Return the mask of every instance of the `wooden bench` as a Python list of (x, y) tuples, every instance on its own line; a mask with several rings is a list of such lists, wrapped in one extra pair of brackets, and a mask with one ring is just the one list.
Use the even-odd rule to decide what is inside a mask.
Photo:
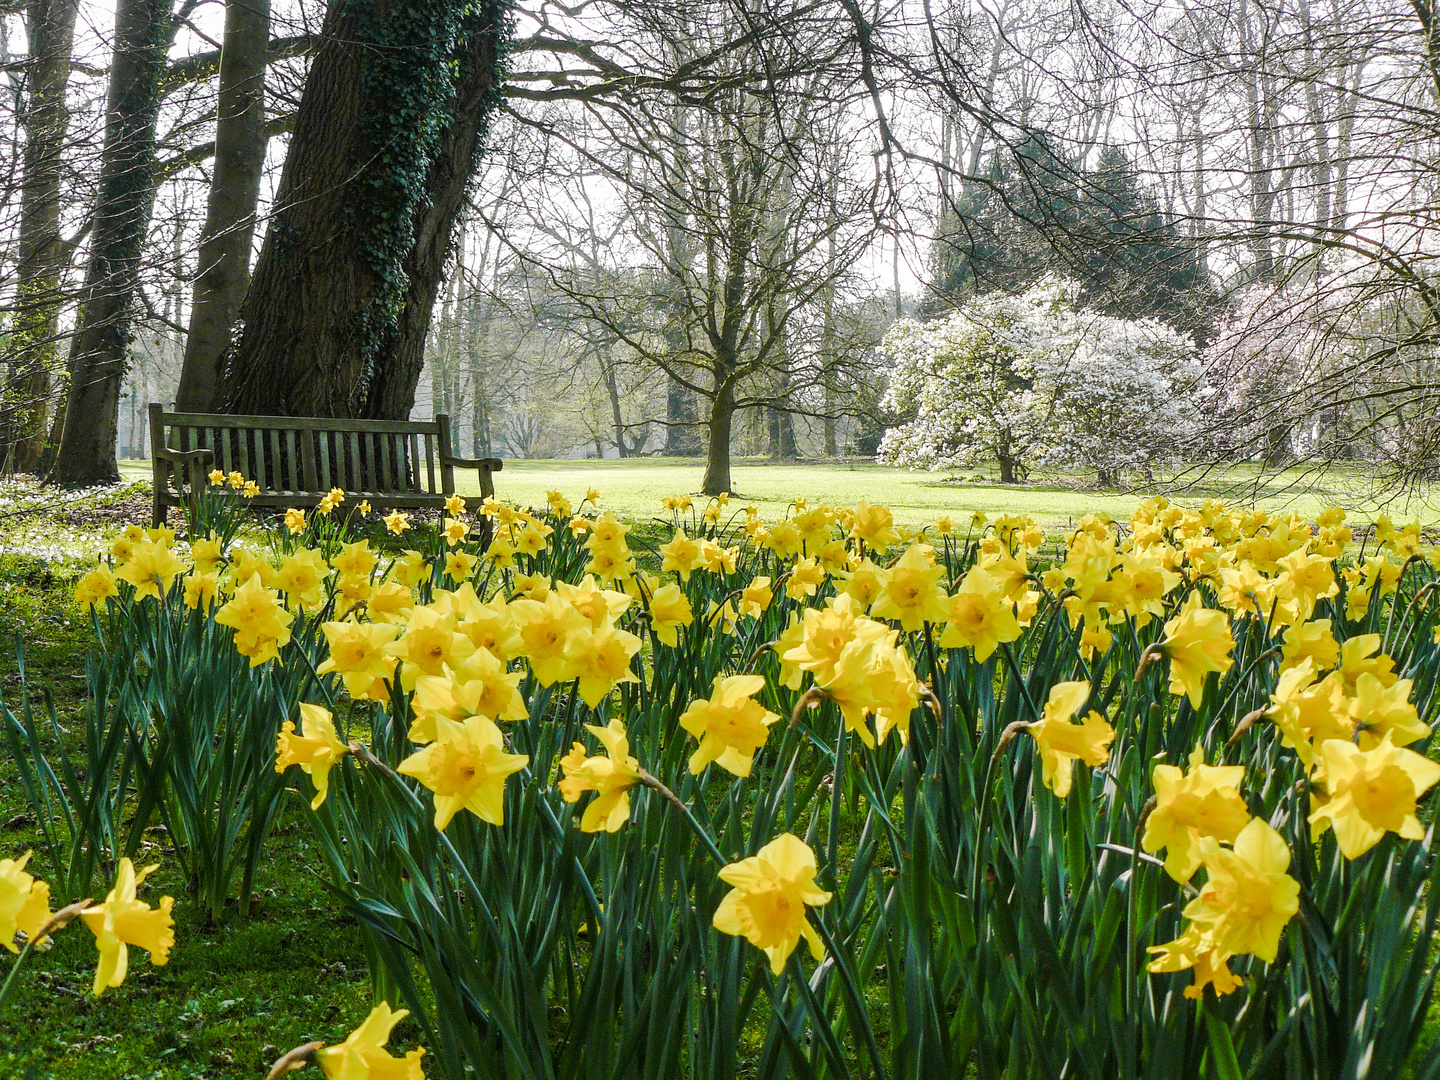
[(476, 511), (485, 497), (494, 495), (493, 474), (504, 468), (501, 458), (460, 458), (452, 452), (450, 417), (438, 414), (432, 421), (406, 422), (253, 416), (168, 412), (158, 403), (148, 405), (154, 474), (153, 524), (164, 524), (170, 506), (183, 505), (187, 480), (193, 491), (207, 486), (209, 470), (237, 471), (261, 489), (248, 505), (278, 509), (311, 507), (333, 488), (343, 488), (348, 500), (367, 500), (374, 509), (439, 509), (455, 491), (454, 468), (478, 469), (481, 496), (465, 498), (467, 510)]

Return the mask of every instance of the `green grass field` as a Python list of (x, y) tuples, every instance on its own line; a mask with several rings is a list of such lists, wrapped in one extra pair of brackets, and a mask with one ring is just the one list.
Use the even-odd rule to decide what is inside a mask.
[[(990, 514), (1030, 514), (1043, 524), (1059, 524), (1102, 511), (1118, 518), (1128, 517), (1139, 498), (1163, 492), (1188, 505), (1219, 496), (1235, 503), (1312, 514), (1324, 505), (1339, 503), (1363, 521), (1384, 509), (1398, 520), (1416, 517), (1428, 524), (1440, 523), (1440, 501), (1434, 496), (1394, 500), (1376, 497), (1362, 468), (1335, 469), (1322, 476), (1299, 468), (1262, 476), (1256, 466), (1234, 466), (1187, 485), (1154, 485), (1143, 489), (1102, 491), (1087, 487), (1082, 478), (1061, 476), (1022, 485), (1009, 485), (867, 464), (774, 463), (743, 459), (731, 469), (737, 502), (756, 504), (767, 517), (779, 516), (796, 497), (850, 506), (862, 499), (888, 505), (902, 524), (922, 525), (943, 514), (965, 519), (977, 509)], [(601, 492), (601, 505), (627, 517), (641, 519), (661, 513), (660, 499), (672, 493), (697, 494), (703, 476), (703, 464), (691, 459), (649, 458), (620, 460), (508, 460), (496, 483), (502, 500), (527, 504), (543, 503), (547, 491), (557, 488), (577, 503), (590, 486)], [(123, 462), (122, 473), (129, 479), (147, 479), (151, 473), (147, 462)], [(478, 479), (471, 473), (458, 473), (457, 482), (462, 494), (478, 494)]]

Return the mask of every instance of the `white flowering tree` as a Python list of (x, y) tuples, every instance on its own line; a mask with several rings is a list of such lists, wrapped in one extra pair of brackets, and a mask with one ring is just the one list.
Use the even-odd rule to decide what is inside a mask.
[(1014, 483), (1025, 467), (1050, 445), (1050, 416), (1053, 404), (1048, 385), (1037, 381), (1036, 361), (1053, 349), (1053, 339), (1064, 332), (1074, 286), (1048, 280), (1015, 297), (994, 293), (978, 298), (945, 317), (923, 324), (908, 320), (899, 321), (884, 338), (880, 349), (891, 370), (883, 407), (913, 420), (887, 431), (876, 453), (880, 461), (935, 470), (998, 460), (1002, 483)]
[(1123, 472), (1147, 469), (1180, 453), (1196, 430), (1196, 403), (1204, 394), (1193, 342), (1157, 320), (1125, 320), (1073, 309), (1078, 287), (1070, 282), (1048, 280), (1015, 297), (994, 294), (978, 297), (949, 315), (926, 324), (901, 320), (885, 338), (881, 349), (892, 370), (884, 406), (913, 419), (887, 431), (877, 454), (883, 462), (935, 470), (998, 460), (1002, 482), (1014, 482), (1032, 462), (1094, 469), (1101, 484), (1112, 484)]
[(1052, 405), (1049, 443), (1041, 458), (1047, 463), (1093, 469), (1101, 486), (1113, 486), (1124, 472), (1149, 472), (1155, 465), (1180, 458), (1198, 433), (1197, 405), (1206, 395), (1193, 340), (1155, 319), (1128, 320), (1090, 313), (1070, 313), (1066, 333), (1053, 339), (1053, 347), (1035, 359), (1037, 381), (1051, 387)]

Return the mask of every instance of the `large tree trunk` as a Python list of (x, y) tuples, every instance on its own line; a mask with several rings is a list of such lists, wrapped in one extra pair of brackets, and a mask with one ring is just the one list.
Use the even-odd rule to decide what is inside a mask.
[(219, 80), (214, 169), (199, 250), (199, 269), (195, 280), (190, 324), (175, 405), (182, 411), (209, 412), (216, 406), (221, 361), (229, 345), (235, 320), (247, 288), (256, 211), (267, 146), (265, 107), (265, 73), (269, 46), (270, 0), (228, 0)]
[(48, 429), (47, 415), (53, 375), (57, 371), (60, 279), (67, 257), (59, 231), (60, 188), (63, 156), (70, 114), (65, 101), (79, 0), (31, 0), (25, 15), (30, 57), (25, 61), (27, 94), (22, 124), (25, 136), (18, 245), (17, 297), (6, 384), (7, 407), (0, 419), (0, 455), (10, 469), (22, 472), (38, 472)]
[[(403, 419), (412, 407), (432, 311), (451, 246), (451, 236), (486, 124), (499, 98), (500, 50), (507, 31), (505, 0), (489, 0), (463, 19), (460, 43), (419, 39), (448, 25), (444, 8), (409, 9), (406, 24), (417, 38), (401, 51), (389, 25), (385, 50), (367, 38), (373, 30), (350, 4), (333, 4), (303, 94), (272, 221), (241, 311), (242, 335), (227, 364), (222, 404), (228, 412)], [(432, 145), (419, 146), (415, 153), (429, 157), (423, 191), (407, 191), (379, 165), (399, 152), (394, 146), (374, 147), (369, 134), (377, 117), (388, 121), (399, 104), (393, 91), (366, 90), (371, 66), (432, 54), (442, 49), (459, 60), (452, 101), (430, 100), (425, 107), (451, 115)], [(410, 217), (410, 242), (393, 279), (382, 278), (377, 247), (395, 222)], [(386, 225), (356, 219), (358, 211), (373, 214), (383, 204)], [(377, 10), (370, 18), (384, 22), (388, 13)]]
[(733, 392), (731, 384), (717, 380), (716, 389), (711, 401), (706, 470), (702, 484), (702, 493), (710, 496), (731, 492), (731, 471), (730, 450), (733, 413)]
[(130, 313), (154, 197), (155, 129), (167, 49), (172, 37), (169, 0), (119, 0), (116, 10), (115, 51), (112, 59), (98, 195), (83, 299), (72, 344), (61, 442), (49, 479), (61, 484), (95, 484), (119, 480), (115, 452), (119, 392), (124, 372)]
[(364, 412), (371, 419), (408, 419), (424, 359), (424, 347), (435, 301), (453, 246), (455, 229), (491, 121), (501, 101), (504, 72), (501, 52), (508, 35), (508, 3), (503, 0), (487, 0), (468, 16), (464, 27), (454, 110), (426, 179), (427, 205), (417, 222), (413, 244), (405, 264), (409, 287), (393, 344), (380, 358)]

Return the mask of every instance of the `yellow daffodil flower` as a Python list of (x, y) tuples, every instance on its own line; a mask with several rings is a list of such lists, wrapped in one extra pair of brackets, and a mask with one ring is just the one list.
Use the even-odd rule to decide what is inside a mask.
[(581, 831), (591, 833), (600, 831), (615, 832), (629, 820), (629, 789), (640, 782), (638, 760), (629, 754), (629, 746), (624, 725), (618, 720), (611, 720), (608, 726), (586, 725), (586, 729), (603, 744), (606, 754), (589, 757), (583, 744), (575, 742), (570, 753), (560, 760), (562, 778), (557, 786), (566, 802), (574, 803), (587, 791), (597, 792), (597, 796), (587, 806), (581, 820)]
[(573, 634), (566, 640), (564, 657), (570, 676), (576, 678), (578, 694), (587, 705), (594, 709), (616, 684), (623, 682), (639, 682), (638, 678), (631, 669), (631, 658), (640, 651), (643, 643), (638, 636), (607, 623), (595, 630), (587, 624), (584, 632)]
[(722, 900), (713, 917), (713, 926), (722, 933), (745, 938), (768, 955), (772, 972), (778, 976), (802, 937), (806, 940), (815, 961), (823, 958), (824, 950), (818, 935), (808, 921), (807, 907), (827, 905), (832, 894), (818, 888), (814, 880), (817, 869), (814, 853), (800, 838), (786, 832), (752, 856), (720, 869), (718, 877), (733, 888)]
[(1371, 749), (1363, 750), (1348, 741), (1328, 740), (1319, 746), (1327, 800), (1311, 813), (1308, 819), (1317, 832), (1333, 825), (1341, 852), (1348, 859), (1356, 859), (1377, 844), (1387, 831), (1407, 839), (1423, 840), (1427, 831), (1416, 816), (1417, 799), (1440, 779), (1440, 765), (1421, 755), (1393, 744), (1388, 732)]
[(128, 969), (128, 947), (132, 945), (146, 950), (155, 966), (164, 966), (174, 944), (173, 897), (163, 896), (158, 907), (153, 909), (137, 898), (137, 888), (157, 867), (153, 865), (137, 872), (129, 858), (122, 858), (119, 863), (116, 882), (103, 903), (83, 910), (80, 916), (95, 936), (99, 960), (92, 991), (98, 998), (108, 987), (117, 987), (122, 984)]
[(433, 793), (435, 807), (434, 824), (442, 832), (461, 809), (468, 810), (492, 825), (502, 825), (504, 820), (504, 787), (506, 778), (529, 764), (528, 756), (505, 753), (501, 732), (492, 720), (483, 716), (471, 716), (461, 723), (437, 717), (434, 741), (400, 763), (397, 772), (415, 778)]
[(328, 772), (350, 749), (338, 739), (331, 713), (322, 706), (302, 702), (299, 706), (302, 726), (298, 729), (292, 720), (285, 721), (277, 738), (275, 771), (282, 774), (290, 765), (299, 765), (305, 773), (311, 777), (317, 792), (311, 804), (312, 811), (318, 809), (328, 795)]
[(946, 571), (942, 564), (932, 562), (933, 551), (924, 545), (914, 544), (891, 569), (884, 587), (869, 609), (874, 617), (898, 620), (905, 631), (917, 631), (926, 623), (943, 623), (947, 614), (946, 594), (941, 581)]
[(762, 617), (773, 601), (773, 592), (770, 577), (762, 575), (755, 578), (742, 589), (738, 606), (739, 614), (758, 619)]
[(1083, 681), (1057, 683), (1050, 691), (1039, 721), (1030, 724), (1026, 730), (1034, 739), (1041, 754), (1044, 782), (1060, 799), (1067, 797), (1071, 789), (1074, 761), (1079, 760), (1092, 767), (1104, 764), (1109, 755), (1109, 746), (1117, 734), (1099, 713), (1092, 710), (1079, 725), (1071, 723), (1071, 719), (1090, 697), (1090, 685)]
[(948, 599), (944, 630), (938, 640), (940, 647), (949, 649), (972, 648), (976, 662), (983, 663), (994, 653), (1001, 643), (1015, 642), (1022, 633), (1010, 600), (983, 567), (976, 566), (967, 572), (955, 594)]
[(408, 1051), (402, 1059), (389, 1054), (384, 1047), (394, 1027), (409, 1014), (408, 1010), (392, 1010), (385, 1001), (374, 1008), (364, 1022), (349, 1035), (343, 1044), (324, 1047), (316, 1052), (315, 1060), (328, 1080), (424, 1080), (422, 1064), (424, 1048)]
[(115, 583), (115, 576), (108, 567), (100, 566), (84, 575), (76, 585), (74, 591), (74, 598), (77, 603), (93, 608), (103, 606), (108, 597), (118, 597), (118, 589)]
[(318, 674), (334, 673), (340, 675), (348, 693), (354, 699), (387, 700), (389, 695), (382, 684), (394, 676), (395, 660), (384, 647), (394, 641), (399, 631), (393, 624), (330, 621), (323, 624), (322, 629), (329, 646), (329, 656), (315, 668)]
[(1232, 843), (1251, 817), (1238, 790), (1245, 774), (1244, 766), (1210, 766), (1205, 763), (1203, 747), (1197, 745), (1191, 756), (1189, 774), (1172, 765), (1160, 764), (1154, 767), (1152, 777), (1157, 804), (1149, 816), (1142, 842), (1143, 849), (1152, 854), (1165, 848), (1165, 870), (1175, 881), (1188, 882), (1200, 866), (1200, 839), (1210, 836), (1224, 843)]
[(1231, 653), (1234, 643), (1228, 620), (1223, 612), (1206, 609), (1199, 593), (1194, 592), (1179, 614), (1165, 623), (1161, 650), (1170, 662), (1169, 691), (1175, 695), (1187, 695), (1193, 707), (1198, 710), (1201, 706), (1206, 678), (1210, 672), (1224, 673), (1233, 665)]
[(700, 742), (687, 764), (692, 775), (697, 775), (712, 761), (736, 776), (749, 777), (755, 753), (766, 743), (769, 726), (781, 718), (753, 699), (764, 689), (765, 679), (758, 675), (721, 676), (715, 678), (710, 698), (693, 700), (679, 719), (680, 726)]
[(291, 636), (290, 626), (295, 616), (279, 603), (277, 594), (264, 587), (258, 574), (254, 574), (239, 587), (232, 598), (215, 615), (215, 624), (232, 628), (235, 632), (234, 640), (237, 651), (248, 658), (252, 668), (273, 659), (278, 659), (279, 649), (289, 643)]
[(170, 585), (176, 576), (184, 571), (184, 566), (167, 545), (150, 539), (135, 544), (128, 560), (116, 571), (115, 576), (130, 583), (135, 589), (135, 598), (139, 600), (148, 597), (159, 598), (169, 590)]
[(50, 919), (49, 885), (26, 872), (25, 868), (33, 852), (28, 852), (18, 860), (0, 859), (0, 945), (18, 954), (21, 947), (16, 935), (23, 935), (26, 941), (35, 942), (35, 937)]

